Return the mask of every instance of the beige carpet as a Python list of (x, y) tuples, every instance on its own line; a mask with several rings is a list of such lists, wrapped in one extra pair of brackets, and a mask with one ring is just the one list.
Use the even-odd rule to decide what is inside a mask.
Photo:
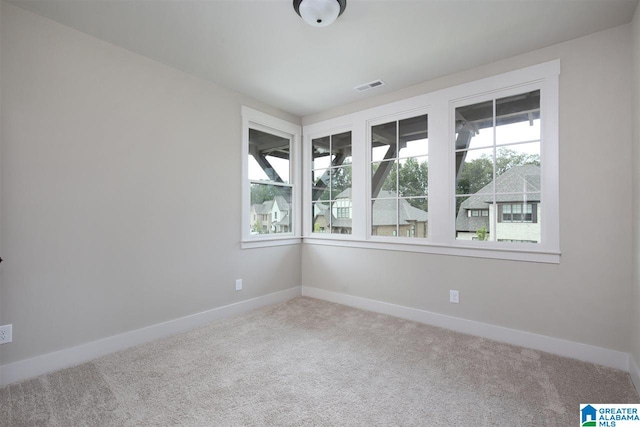
[(536, 351), (525, 349), (309, 298), (297, 299), (218, 322), (194, 331), (113, 354), (94, 361), (0, 389), (0, 424), (12, 426), (52, 425), (56, 426), (99, 425), (127, 426), (138, 425), (238, 426), (243, 425), (336, 425), (359, 426), (387, 425), (472, 426), (560, 426), (579, 425), (579, 403), (640, 403), (627, 373)]

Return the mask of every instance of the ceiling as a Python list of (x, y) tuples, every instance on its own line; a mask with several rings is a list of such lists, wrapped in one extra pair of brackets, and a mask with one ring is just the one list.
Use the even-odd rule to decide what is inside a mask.
[[(429, 0), (415, 1), (391, 0), (348, 0), (346, 11), (334, 24), (323, 28), (310, 27), (295, 13), (290, 0), (10, 0), (13, 4), (114, 44), (207, 80), (238, 91), (298, 116), (307, 115), (533, 50), (630, 22), (639, 0)], [(382, 79), (386, 85), (361, 93), (353, 88), (376, 79)]]

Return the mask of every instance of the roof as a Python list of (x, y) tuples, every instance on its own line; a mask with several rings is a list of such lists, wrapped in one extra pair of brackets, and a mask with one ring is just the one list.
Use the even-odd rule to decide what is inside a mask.
[[(396, 193), (382, 190), (379, 195), (379, 198), (374, 201), (373, 206), (373, 226), (396, 225), (397, 213), (397, 199)], [(412, 206), (406, 199), (399, 199), (399, 225), (406, 225), (412, 222), (424, 222), (428, 221), (428, 213)], [(349, 228), (353, 227), (351, 218), (337, 218), (331, 213), (331, 222), (332, 226)], [(316, 216), (326, 216), (330, 206), (319, 203), (315, 205), (319, 212)], [(351, 189), (347, 189), (335, 197), (338, 199), (350, 198), (351, 193)]]
[(258, 214), (267, 214), (271, 213), (274, 203), (277, 204), (278, 209), (282, 212), (288, 212), (290, 208), (289, 204), (283, 196), (276, 196), (273, 200), (269, 200), (265, 201), (261, 204), (253, 204), (251, 208)]

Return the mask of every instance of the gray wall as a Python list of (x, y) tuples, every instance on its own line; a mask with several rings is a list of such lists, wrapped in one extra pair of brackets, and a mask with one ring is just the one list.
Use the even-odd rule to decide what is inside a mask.
[(633, 296), (632, 300), (633, 304), (633, 312), (631, 344), (632, 344), (631, 353), (634, 358), (636, 363), (640, 363), (640, 4), (636, 9), (632, 26), (633, 69), (632, 74), (633, 108), (633, 118), (632, 122), (633, 130), (633, 208), (633, 244)]
[[(419, 85), (399, 92), (303, 118), (305, 124), (372, 106), (554, 59), (561, 58), (560, 95), (560, 196), (561, 261), (559, 265), (479, 259), (374, 250), (305, 245), (302, 256), (304, 285), (397, 304), (622, 351), (628, 351), (631, 327), (632, 217), (631, 187), (632, 175), (630, 123), (632, 119), (630, 86), (631, 80), (631, 25), (620, 27)], [(460, 305), (448, 303), (449, 289), (460, 290)]]
[[(1, 194), (2, 266), (0, 270), (0, 324), (13, 323), (14, 342), (0, 347), (1, 364), (5, 364), (227, 304), (300, 285), (301, 263), (299, 246), (240, 250), (241, 200), (241, 127), (240, 106), (244, 104), (294, 122), (300, 120), (239, 94), (198, 79), (7, 4), (2, 3), (1, 44), (2, 135)], [(244, 291), (234, 292), (234, 279), (244, 278)]]

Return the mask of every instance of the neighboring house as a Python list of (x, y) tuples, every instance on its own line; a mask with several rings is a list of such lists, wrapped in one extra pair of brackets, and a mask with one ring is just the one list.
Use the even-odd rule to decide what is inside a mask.
[(290, 212), (290, 206), (283, 196), (277, 196), (272, 200), (266, 201), (261, 204), (254, 204), (251, 208), (251, 228), (252, 232), (261, 234), (276, 233), (285, 233), (290, 232), (291, 228), (289, 210)]
[[(427, 237), (428, 213), (412, 206), (407, 200), (401, 199), (397, 203), (396, 193), (382, 190), (373, 204), (372, 235), (382, 236)], [(336, 234), (351, 234), (352, 228), (351, 189), (347, 189), (337, 196), (330, 209), (328, 204), (318, 202), (314, 206), (314, 232), (328, 232), (331, 223), (331, 233)], [(399, 208), (399, 216), (397, 210)]]
[(540, 167), (535, 165), (514, 166), (495, 179), (495, 206), (494, 202), (494, 181), (490, 183), (461, 203), (456, 219), (456, 238), (462, 240), (477, 240), (483, 229), (486, 230), (486, 240), (529, 242), (538, 242), (540, 238)]

